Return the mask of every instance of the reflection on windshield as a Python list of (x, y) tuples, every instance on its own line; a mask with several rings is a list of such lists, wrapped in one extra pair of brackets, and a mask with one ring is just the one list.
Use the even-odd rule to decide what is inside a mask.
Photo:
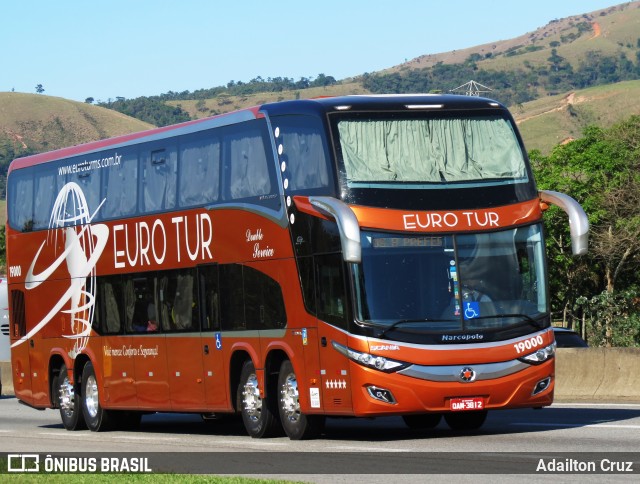
[(542, 239), (539, 226), (535, 225), (493, 233), (434, 236), (406, 236), (369, 232), (362, 233), (363, 256), (361, 266), (355, 266), (358, 320), (388, 326), (409, 328), (413, 331), (444, 331), (497, 329), (525, 322), (535, 324), (537, 319), (548, 312), (547, 306)]

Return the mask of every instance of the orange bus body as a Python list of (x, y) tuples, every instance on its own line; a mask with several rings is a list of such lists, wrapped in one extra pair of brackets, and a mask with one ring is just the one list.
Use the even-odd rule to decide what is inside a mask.
[[(502, 249), (484, 259), (479, 256), (503, 230), (525, 230), (542, 222), (541, 201), (528, 175), (529, 193), (519, 199), (500, 198), (468, 206), (452, 201), (370, 204), (366, 183), (360, 199), (346, 197), (346, 182), (339, 182), (348, 151), (336, 141), (341, 126), (330, 117), (343, 111), (399, 112), (402, 106), (450, 105), (457, 114), (476, 109), (507, 111), (494, 102), (448, 97), (415, 96), (385, 99), (351, 97), (279, 104), (16, 160), (10, 168), (7, 235), (12, 355), (15, 396), (35, 408), (60, 408), (63, 422), (70, 431), (87, 426), (93, 430), (136, 424), (144, 412), (193, 412), (208, 415), (241, 414), (250, 435), (262, 438), (282, 426), (292, 439), (318, 435), (324, 416), (368, 416), (403, 415), (408, 425), (433, 426), (443, 414), (453, 428), (481, 426), (488, 409), (550, 406), (554, 388), (554, 340), (545, 307), (546, 281), (540, 256), (509, 255), (538, 278), (531, 286), (527, 307), (537, 305), (540, 317), (522, 316), (523, 309), (488, 312), (482, 299), (467, 303), (462, 278), (464, 237), (472, 237), (476, 260), (502, 260)], [(370, 279), (379, 266), (362, 266), (382, 253), (418, 245), (433, 250), (453, 302), (447, 307), (445, 288), (435, 289), (432, 305), (447, 315), (435, 330), (428, 326), (432, 318), (414, 324), (399, 308), (393, 324), (372, 317), (392, 280)], [(328, 168), (295, 168), (294, 145), (321, 143)], [(299, 112), (320, 128), (306, 131), (288, 120)], [(510, 235), (499, 240), (521, 238), (528, 249), (542, 244), (537, 231), (530, 236)], [(205, 162), (216, 168), (216, 174), (195, 169)], [(356, 230), (355, 252), (350, 248), (348, 230)], [(504, 322), (485, 332), (482, 320)], [(297, 182), (306, 169), (316, 181)], [(250, 135), (234, 129), (244, 123), (251, 127)], [(411, 188), (407, 197), (423, 191)], [(127, 202), (128, 190), (137, 193)]]

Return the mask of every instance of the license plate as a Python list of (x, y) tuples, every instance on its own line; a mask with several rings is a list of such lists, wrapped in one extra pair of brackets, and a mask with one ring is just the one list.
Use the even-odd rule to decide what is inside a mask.
[(459, 411), (480, 410), (484, 409), (484, 399), (481, 397), (469, 397), (465, 398), (452, 398), (450, 401), (450, 409), (453, 411)]

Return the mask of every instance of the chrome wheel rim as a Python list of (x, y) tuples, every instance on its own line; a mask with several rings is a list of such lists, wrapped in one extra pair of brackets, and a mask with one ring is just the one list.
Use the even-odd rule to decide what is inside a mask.
[(75, 393), (74, 389), (69, 380), (66, 376), (61, 383), (59, 387), (58, 393), (60, 409), (64, 412), (65, 416), (72, 417), (74, 413), (74, 405)]
[(291, 422), (297, 422), (300, 418), (300, 410), (299, 395), (296, 376), (291, 372), (286, 378), (281, 389), (281, 406), (285, 418)]
[(84, 395), (86, 410), (93, 419), (97, 416), (99, 407), (99, 402), (97, 381), (93, 375), (92, 375), (87, 378), (85, 389), (85, 397)]
[(246, 414), (252, 421), (256, 421), (260, 418), (262, 407), (262, 400), (260, 396), (258, 382), (257, 378), (255, 374), (251, 374), (245, 383), (243, 393), (243, 408)]

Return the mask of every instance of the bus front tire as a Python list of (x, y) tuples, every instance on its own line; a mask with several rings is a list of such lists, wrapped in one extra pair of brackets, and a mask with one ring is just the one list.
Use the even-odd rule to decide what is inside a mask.
[(56, 378), (55, 389), (57, 396), (57, 405), (60, 411), (61, 419), (66, 430), (72, 431), (86, 429), (86, 424), (82, 412), (80, 402), (80, 396), (76, 390), (76, 385), (72, 384), (68, 377), (67, 367), (64, 363), (60, 369), (59, 374)]
[(269, 437), (275, 435), (279, 427), (279, 422), (276, 416), (275, 407), (275, 400), (274, 396), (267, 393), (266, 398), (261, 398), (257, 375), (253, 362), (249, 359), (243, 365), (240, 377), (240, 382), (237, 391), (237, 403), (239, 407), (243, 422), (248, 434), (253, 438), (260, 438)]
[(99, 399), (99, 389), (94, 369), (91, 362), (87, 362), (83, 368), (82, 379), (82, 411), (86, 424), (91, 431), (103, 431), (108, 429), (112, 426), (109, 417), (109, 412), (105, 410), (100, 406)]
[(479, 411), (473, 411), (454, 413), (448, 413), (444, 416), (446, 422), (452, 430), (460, 431), (471, 430), (478, 430), (484, 423), (487, 416), (487, 410), (481, 410)]
[(285, 360), (281, 365), (278, 380), (278, 408), (281, 423), (288, 437), (292, 440), (300, 440), (313, 438), (318, 436), (324, 427), (325, 417), (318, 415), (308, 415), (302, 414), (300, 410), (299, 395), (297, 380), (292, 364), (289, 360)]

